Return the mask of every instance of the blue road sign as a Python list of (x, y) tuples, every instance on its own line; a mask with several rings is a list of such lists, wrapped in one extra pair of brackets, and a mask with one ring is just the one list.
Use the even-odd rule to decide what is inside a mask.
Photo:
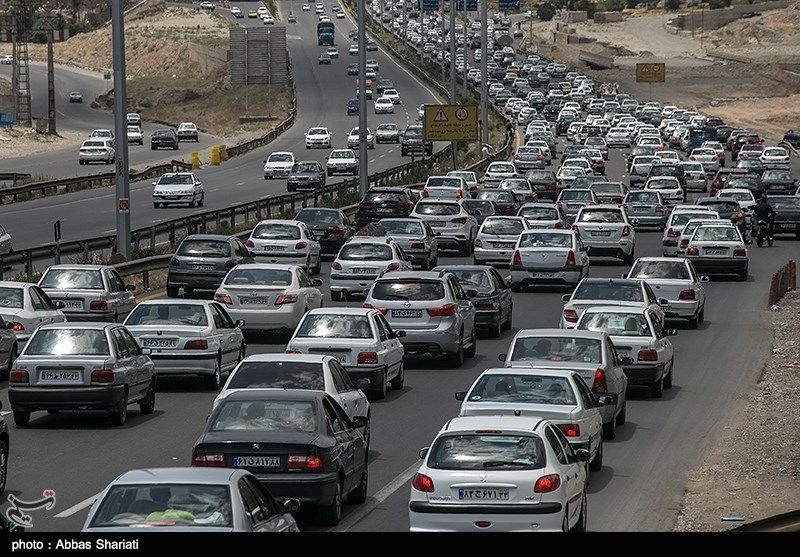
[[(478, 0), (466, 0), (466, 8), (468, 12), (478, 12)], [(464, 10), (464, 0), (456, 0), (456, 10), (460, 12)]]
[(499, 0), (499, 7), (500, 11), (506, 12), (511, 11), (518, 11), (520, 8), (520, 0)]
[(426, 12), (437, 11), (439, 10), (439, 0), (420, 0), (421, 6), (421, 10)]

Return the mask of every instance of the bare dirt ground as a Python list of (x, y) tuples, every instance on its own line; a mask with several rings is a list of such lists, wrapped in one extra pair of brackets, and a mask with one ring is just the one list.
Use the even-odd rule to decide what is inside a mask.
[(747, 404), (733, 421), (717, 429), (718, 435), (709, 446), (713, 447), (704, 460), (690, 474), (682, 508), (675, 529), (679, 531), (717, 531), (729, 529), (743, 523), (722, 521), (722, 517), (741, 517), (750, 522), (797, 509), (800, 505), (800, 453), (796, 450), (800, 442), (800, 416), (797, 412), (797, 394), (800, 390), (800, 296), (791, 291), (770, 315), (774, 332), (773, 355), (766, 364), (760, 381), (746, 396)]

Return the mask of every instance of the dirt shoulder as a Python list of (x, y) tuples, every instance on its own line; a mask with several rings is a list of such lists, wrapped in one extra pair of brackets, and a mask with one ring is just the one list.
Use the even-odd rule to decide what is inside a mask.
[(755, 387), (742, 395), (747, 401), (734, 420), (721, 428), (716, 428), (717, 434), (705, 459), (689, 473), (689, 479), (675, 531), (717, 531), (729, 529), (743, 523), (723, 521), (721, 517), (743, 517), (745, 522), (751, 522), (800, 508), (800, 453), (796, 450), (800, 440), (800, 416), (797, 412), (797, 394), (800, 390), (800, 296), (791, 291), (770, 315), (773, 332), (773, 353), (765, 365), (762, 376)]

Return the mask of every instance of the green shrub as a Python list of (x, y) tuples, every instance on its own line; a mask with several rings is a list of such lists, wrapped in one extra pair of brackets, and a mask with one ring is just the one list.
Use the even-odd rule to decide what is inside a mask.
[(544, 2), (546, 3), (539, 4), (536, 9), (537, 17), (542, 21), (551, 21), (557, 12), (557, 8), (553, 4), (549, 2)]
[(599, 11), (618, 12), (624, 10), (626, 6), (626, 0), (601, 0), (598, 4), (597, 10)]
[(665, 9), (669, 11), (674, 11), (679, 9), (680, 7), (680, 0), (665, 0)]

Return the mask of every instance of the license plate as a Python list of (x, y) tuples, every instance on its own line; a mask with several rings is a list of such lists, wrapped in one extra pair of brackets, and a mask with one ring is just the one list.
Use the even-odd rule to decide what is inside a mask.
[(794, 223), (782, 223), (777, 225), (778, 228), (783, 229), (793, 229), (797, 228), (798, 225)]
[(441, 228), (442, 227), (446, 227), (448, 223), (444, 222), (434, 221), (429, 224), (433, 227)]
[(242, 305), (264, 305), (269, 304), (271, 298), (265, 297), (239, 297), (239, 303)]
[(347, 363), (348, 358), (346, 357), (348, 356), (340, 355), (336, 355), (335, 357), (339, 362), (344, 364)]
[(496, 248), (503, 249), (510, 249), (514, 248), (516, 244), (514, 243), (494, 243), (494, 247)]
[(596, 237), (609, 237), (611, 236), (611, 232), (609, 231), (590, 231), (591, 236)]
[(189, 269), (192, 270), (203, 271), (207, 271), (214, 270), (215, 267), (212, 265), (199, 265), (195, 264), (193, 265), (189, 265)]
[(79, 301), (70, 301), (66, 300), (64, 301), (63, 301), (65, 310), (66, 309), (82, 309), (83, 307), (83, 301), (77, 300)]
[(150, 339), (146, 338), (142, 340), (142, 346), (152, 348), (175, 348), (177, 341), (173, 339)]
[(265, 246), (261, 246), (264, 251), (284, 251), (286, 250), (286, 246), (278, 245), (269, 245)]
[(325, 233), (323, 232), (312, 232), (312, 237), (316, 240), (320, 239), (320, 238), (324, 237)]
[(54, 371), (41, 371), (41, 380), (46, 381), (69, 382), (76, 382), (80, 381), (80, 371), (60, 371), (56, 370)]
[(360, 275), (370, 275), (377, 274), (377, 269), (375, 268), (354, 268), (352, 271), (353, 274)]
[(561, 273), (551, 272), (536, 272), (532, 275), (537, 278), (556, 278), (561, 276)]
[(645, 213), (650, 211), (650, 208), (648, 207), (633, 207), (633, 212), (640, 213)]
[(509, 500), (509, 489), (468, 489), (462, 488), (458, 490), (458, 500)]
[(706, 255), (712, 255), (723, 256), (727, 255), (728, 251), (725, 249), (706, 249), (705, 252)]
[(233, 459), (234, 466), (240, 468), (280, 468), (280, 457), (274, 456), (238, 456)]
[(390, 208), (377, 208), (376, 211), (378, 213), (385, 214), (392, 213), (394, 209)]
[(399, 310), (394, 309), (396, 310), (392, 310), (392, 316), (398, 318), (422, 318), (422, 310), (403, 309)]

